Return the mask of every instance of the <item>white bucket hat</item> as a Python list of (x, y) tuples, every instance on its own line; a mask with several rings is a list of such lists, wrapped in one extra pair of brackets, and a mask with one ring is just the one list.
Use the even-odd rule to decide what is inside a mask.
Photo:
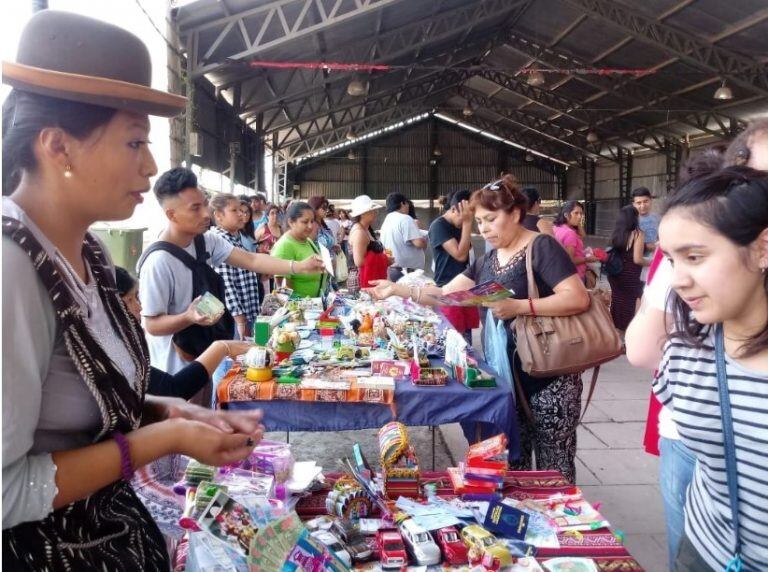
[(355, 197), (351, 204), (349, 216), (352, 217), (356, 217), (368, 212), (382, 208), (382, 205), (377, 204), (367, 195), (362, 195)]

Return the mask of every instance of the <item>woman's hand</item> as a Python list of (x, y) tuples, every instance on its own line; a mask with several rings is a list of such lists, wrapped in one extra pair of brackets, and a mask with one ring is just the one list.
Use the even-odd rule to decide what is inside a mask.
[(182, 419), (170, 420), (174, 425), (172, 430), (176, 438), (175, 450), (179, 453), (192, 457), (200, 462), (214, 466), (220, 466), (240, 461), (246, 458), (253, 450), (263, 436), (263, 428), (252, 433), (234, 432), (225, 432), (206, 423), (194, 420)]
[(495, 318), (503, 320), (509, 320), (519, 315), (524, 313), (524, 309), (521, 307), (521, 303), (526, 301), (514, 299), (507, 299), (499, 301), (485, 304), (483, 305), (490, 310)]
[(178, 398), (166, 399), (166, 415), (168, 419), (182, 419), (198, 421), (212, 426), (226, 433), (241, 433), (254, 435), (259, 432), (263, 433), (264, 428), (261, 422), (263, 416), (260, 410), (241, 412), (217, 410), (213, 410), (199, 406)]
[(322, 259), (319, 255), (314, 255), (304, 260), (294, 264), (294, 269), (297, 274), (302, 274), (321, 273), (325, 271), (325, 266)]
[(369, 283), (374, 286), (371, 288), (365, 288), (364, 291), (368, 292), (375, 300), (382, 300), (399, 294), (397, 285), (389, 280), (373, 280)]
[(228, 340), (225, 342), (217, 342), (220, 343), (225, 343), (226, 353), (227, 357), (235, 358), (248, 352), (248, 350), (256, 346), (252, 341), (246, 340), (241, 341), (237, 340)]

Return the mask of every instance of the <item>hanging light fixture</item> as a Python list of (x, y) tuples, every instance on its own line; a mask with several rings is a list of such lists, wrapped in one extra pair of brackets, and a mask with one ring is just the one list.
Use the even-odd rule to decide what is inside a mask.
[(525, 160), (526, 162), (530, 162), (534, 161), (534, 157), (531, 153), (527, 153), (525, 156)]
[(436, 157), (441, 157), (442, 155), (442, 153), (439, 148), (435, 147), (432, 153), (433, 156)]
[(536, 87), (543, 85), (545, 83), (545, 79), (544, 75), (541, 71), (535, 70), (528, 74), (527, 81), (528, 85)]
[(595, 143), (599, 140), (599, 136), (595, 131), (591, 130), (586, 134), (586, 138), (587, 142), (591, 143)]
[(726, 85), (726, 80), (724, 79), (721, 85), (714, 93), (713, 98), (719, 100), (730, 100), (734, 98), (731, 88)]
[(355, 153), (351, 148), (347, 155), (347, 158), (350, 160), (356, 160), (357, 158), (357, 157)]
[(347, 88), (347, 92), (350, 96), (357, 97), (363, 96), (368, 93), (369, 85), (367, 81), (358, 78), (354, 78), (349, 84)]
[(467, 104), (462, 110), (462, 115), (466, 117), (470, 117), (474, 114), (474, 110), (470, 104)]
[(346, 136), (347, 141), (354, 141), (356, 137), (356, 136), (353, 130), (350, 129), (347, 133)]

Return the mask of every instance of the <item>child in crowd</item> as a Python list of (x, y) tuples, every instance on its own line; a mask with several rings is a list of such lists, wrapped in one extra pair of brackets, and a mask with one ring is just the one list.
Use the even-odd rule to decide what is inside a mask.
[[(690, 571), (720, 570), (740, 556), (744, 570), (759, 570), (768, 560), (768, 493), (768, 469), (765, 463), (765, 438), (768, 427), (768, 201), (768, 174), (747, 168), (729, 168), (715, 174), (692, 180), (670, 199), (660, 226), (660, 246), (673, 265), (671, 307), (675, 323), (671, 339), (665, 346), (662, 360), (653, 389), (663, 404), (670, 409), (681, 438), (697, 459), (686, 497), (685, 532), (677, 553), (675, 570)], [(732, 464), (728, 461), (725, 435), (734, 437)], [(725, 379), (719, 380), (717, 362), (721, 356)]]

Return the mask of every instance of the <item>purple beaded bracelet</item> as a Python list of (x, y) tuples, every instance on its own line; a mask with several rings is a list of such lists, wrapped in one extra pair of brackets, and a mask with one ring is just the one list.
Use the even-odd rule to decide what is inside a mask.
[(122, 479), (127, 482), (131, 481), (134, 475), (134, 470), (129, 445), (125, 435), (117, 431), (113, 433), (113, 437), (120, 450), (121, 462), (121, 471)]

